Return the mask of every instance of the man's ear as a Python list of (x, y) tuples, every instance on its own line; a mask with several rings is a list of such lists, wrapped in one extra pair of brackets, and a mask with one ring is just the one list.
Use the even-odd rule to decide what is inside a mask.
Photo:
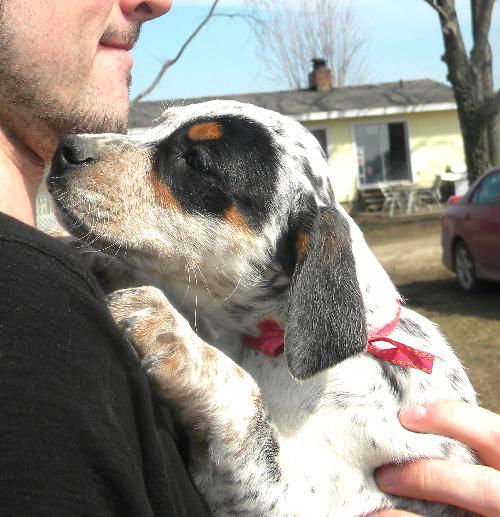
[(285, 353), (289, 369), (293, 377), (302, 380), (311, 376), (365, 350), (367, 342), (367, 335), (365, 310), (356, 273), (356, 265), (352, 251), (349, 224), (342, 214), (333, 207), (317, 208), (316, 203), (309, 200), (307, 204), (306, 216), (299, 216), (293, 221), (290, 233), (295, 242), (296, 259), (289, 296), (288, 315), (285, 332)]

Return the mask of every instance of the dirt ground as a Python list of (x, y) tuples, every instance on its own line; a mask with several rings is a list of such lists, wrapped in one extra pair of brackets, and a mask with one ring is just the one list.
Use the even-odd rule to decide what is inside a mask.
[(470, 376), (479, 396), (481, 405), (496, 412), (500, 412), (500, 284), (487, 285), (480, 294), (466, 294), (459, 289), (452, 274), (447, 271), (441, 263), (440, 226), (438, 214), (409, 219), (389, 218), (382, 219), (375, 216), (356, 217), (372, 249), (392, 278), (409, 306), (437, 323), (469, 371)]

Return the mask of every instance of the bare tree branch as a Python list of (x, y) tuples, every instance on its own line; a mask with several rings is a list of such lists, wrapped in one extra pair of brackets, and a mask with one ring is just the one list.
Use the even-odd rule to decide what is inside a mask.
[(205, 17), (186, 40), (181, 47), (174, 58), (166, 60), (161, 67), (158, 73), (149, 86), (141, 92), (131, 101), (131, 105), (135, 105), (154, 90), (164, 76), (165, 72), (179, 60), (188, 46), (213, 16), (216, 8), (220, 0), (214, 0), (214, 1)]
[(447, 20), (448, 19), (448, 15), (446, 11), (438, 4), (438, 0), (423, 0), (427, 3), (434, 9), (436, 10), (441, 17)]
[(488, 44), (488, 37), (491, 25), (491, 18), (495, 0), (471, 0), (472, 22), (474, 45), (471, 54), (471, 60), (473, 65), (479, 70), (481, 69), (486, 55), (486, 48)]
[(332, 82), (335, 87), (360, 82), (366, 79), (366, 62), (363, 53), (367, 44), (351, 3), (344, 0), (296, 0), (292, 3), (288, 0), (246, 0), (254, 19), (260, 20), (260, 24), (250, 23), (255, 33), (261, 59), (266, 65), (267, 75), (276, 80), (285, 81), (290, 88), (297, 89), (305, 86), (310, 68), (311, 58), (325, 58), (331, 70)]

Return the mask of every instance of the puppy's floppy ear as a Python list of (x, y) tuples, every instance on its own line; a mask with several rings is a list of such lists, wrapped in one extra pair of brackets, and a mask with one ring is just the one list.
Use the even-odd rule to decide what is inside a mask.
[(365, 310), (356, 273), (356, 267), (351, 247), (351, 241), (348, 222), (335, 207), (317, 207), (314, 199), (302, 200), (301, 213), (290, 221), (289, 237), (295, 241), (296, 259), (289, 296), (288, 318), (285, 331), (285, 352), (290, 373), (297, 379), (305, 379), (348, 358), (364, 351), (367, 343), (367, 335)]

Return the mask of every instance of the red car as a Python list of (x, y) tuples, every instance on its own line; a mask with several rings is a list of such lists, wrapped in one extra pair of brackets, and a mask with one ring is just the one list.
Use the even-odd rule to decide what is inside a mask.
[(451, 197), (441, 219), (442, 227), (442, 239), (443, 263), (449, 269), (455, 272), (458, 282), (462, 289), (469, 292), (476, 291), (480, 286), (482, 280), (500, 281), (500, 169), (495, 169), (486, 173), (476, 180), (464, 197)]

